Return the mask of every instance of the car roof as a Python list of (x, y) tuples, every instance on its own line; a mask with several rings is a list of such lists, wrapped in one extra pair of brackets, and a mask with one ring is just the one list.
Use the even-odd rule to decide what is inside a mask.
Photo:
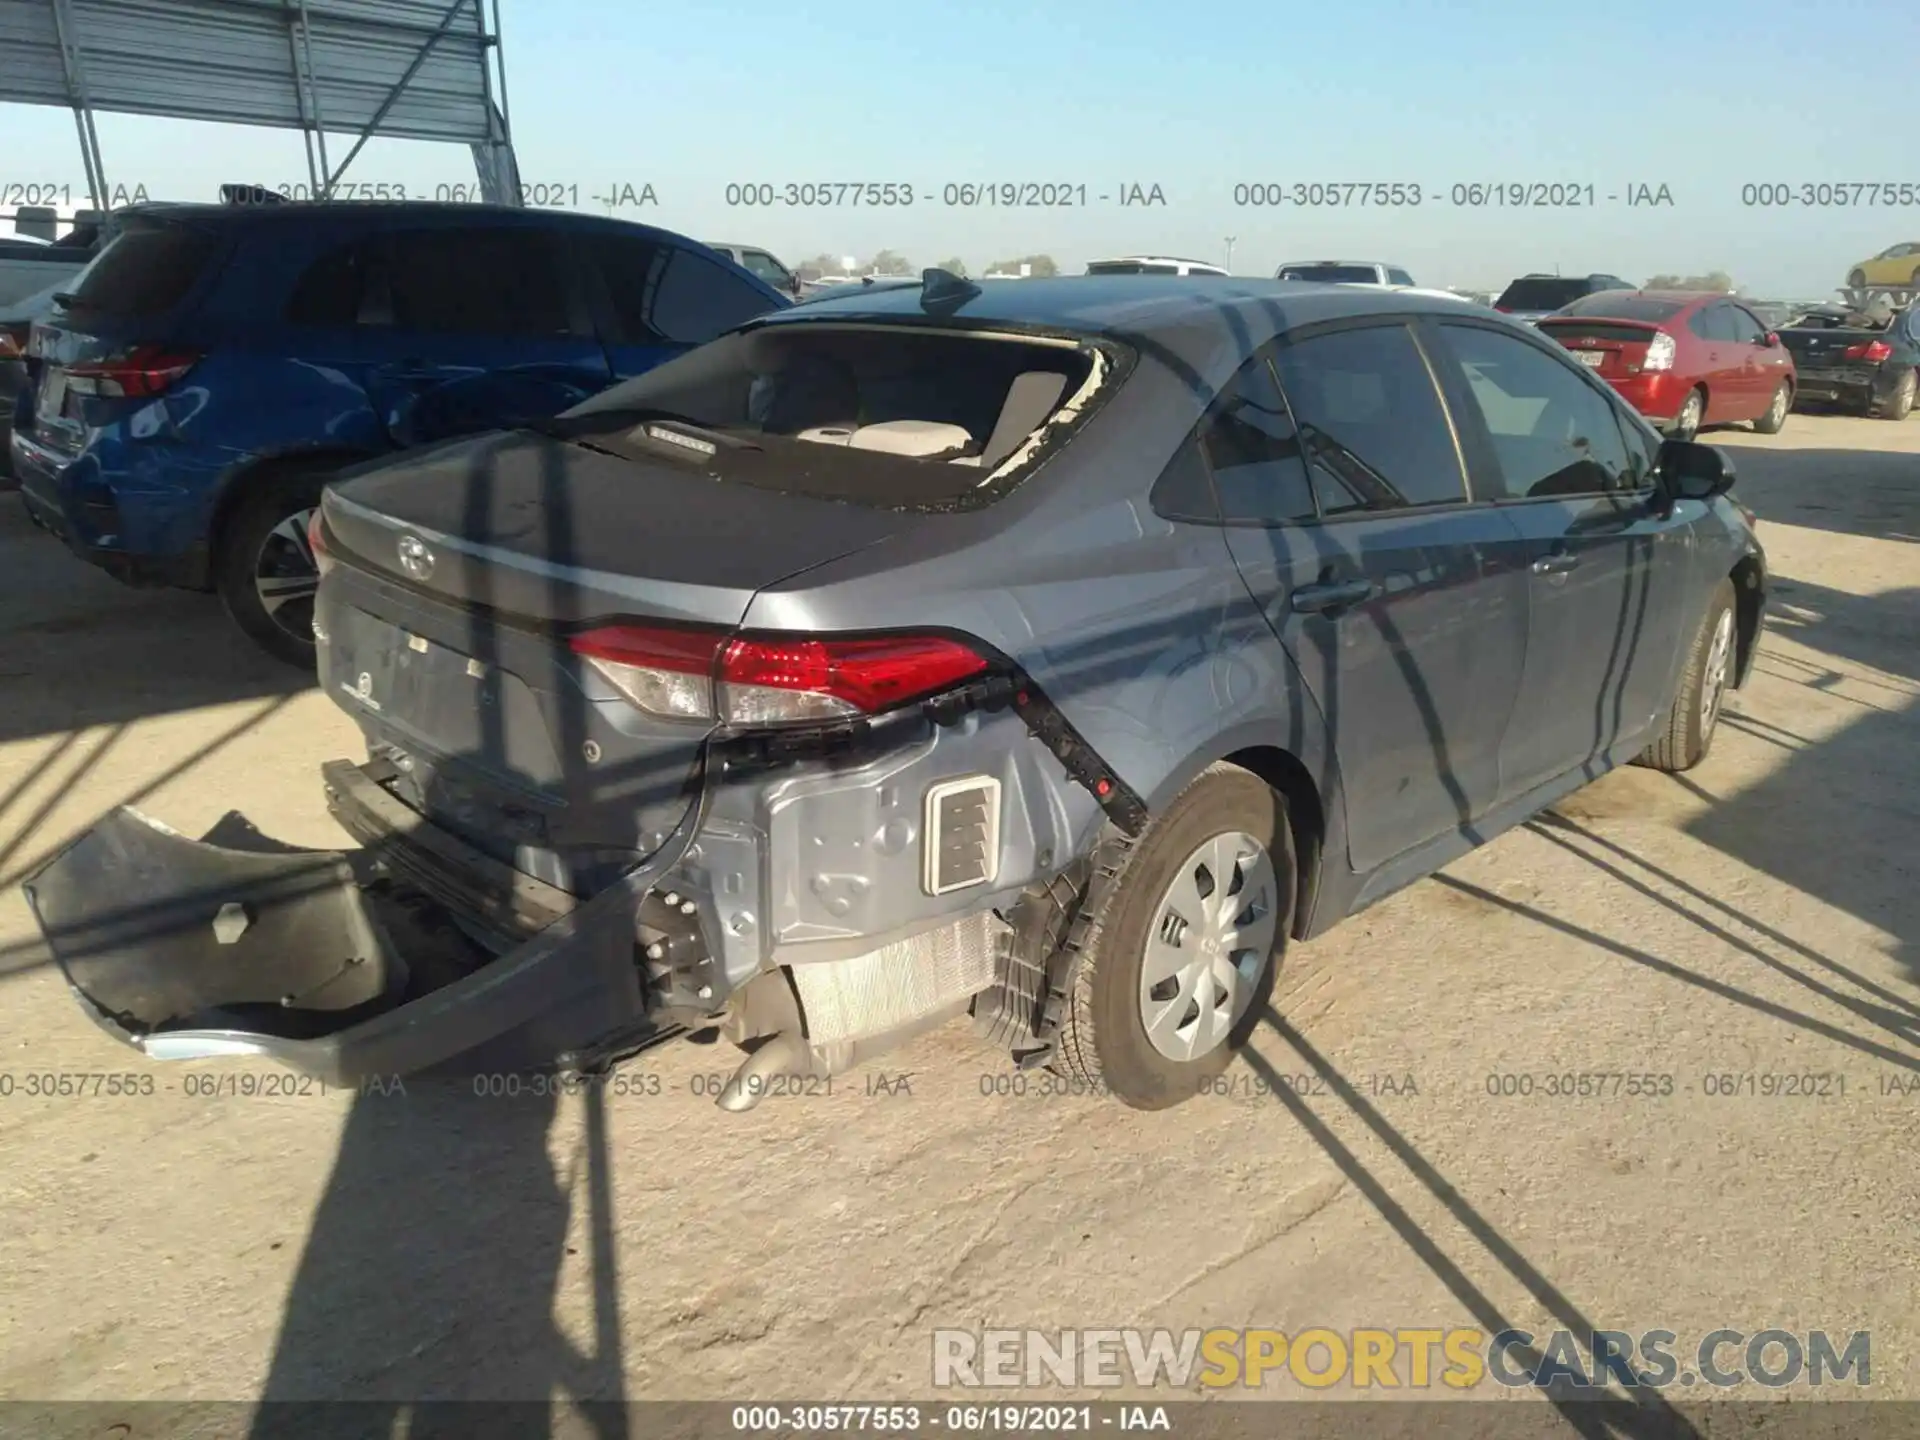
[(771, 247), (762, 244), (732, 241), (701, 241), (709, 248), (722, 251), (731, 250), (750, 251), (770, 255), (774, 254)]
[(119, 217), (187, 221), (232, 226), (296, 226), (321, 222), (352, 224), (376, 219), (440, 225), (457, 225), (478, 219), (514, 225), (615, 229), (683, 243), (703, 244), (672, 231), (614, 217), (540, 208), (447, 201), (292, 201), (272, 204), (159, 202), (127, 207), (114, 213)]
[(1393, 268), (1406, 268), (1386, 261), (1359, 259), (1309, 259), (1284, 261), (1278, 268), (1283, 269), (1293, 266), (1361, 266), (1386, 269)]
[(1131, 254), (1098, 259), (1088, 261), (1089, 265), (1128, 263), (1149, 263), (1203, 265), (1216, 269), (1220, 268), (1207, 261), (1181, 257), (1147, 254)]
[(754, 324), (811, 324), (865, 320), (990, 328), (997, 326), (1149, 343), (1182, 332), (1230, 333), (1242, 354), (1289, 330), (1322, 321), (1384, 313), (1459, 315), (1460, 301), (1401, 291), (1231, 276), (1094, 275), (1027, 279), (1018, 284), (979, 285), (966, 297), (923, 310), (919, 282), (863, 287), (848, 294), (825, 296), (762, 318)]

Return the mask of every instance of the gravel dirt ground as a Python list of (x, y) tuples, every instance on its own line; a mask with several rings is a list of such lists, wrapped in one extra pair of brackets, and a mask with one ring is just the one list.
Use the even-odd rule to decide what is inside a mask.
[[(732, 1052), (687, 1044), (643, 1056), (625, 1093), (508, 1100), (417, 1087), (403, 1096), (189, 1094), (184, 1077), (236, 1069), (159, 1067), (154, 1095), (29, 1098), (28, 1074), (148, 1069), (85, 1021), (40, 952), (17, 881), (111, 806), (128, 801), (194, 835), (235, 809), (284, 841), (336, 845), (315, 767), (361, 751), (347, 717), (240, 637), (204, 596), (128, 592), (80, 565), (0, 503), (0, 1067), (14, 1093), (0, 1099), (0, 1399), (879, 1398), (929, 1395), (933, 1328), (1139, 1326), (1593, 1328), (1871, 1331), (1873, 1395), (1920, 1399), (1920, 1187), (1912, 1141), (1920, 1104), (1920, 425), (1797, 415), (1778, 438), (1725, 431), (1778, 579), (1762, 653), (1705, 766), (1679, 780), (1639, 769), (1609, 775), (1543, 817), (1285, 957), (1270, 1018), (1225, 1093), (1155, 1115), (1008, 1084), (1008, 1068), (959, 1022), (815, 1095), (773, 1099), (735, 1119), (696, 1093)], [(1568, 1071), (1673, 1075), (1665, 1098), (1495, 1098), (1488, 1077)], [(1831, 1075), (1819, 1096), (1760, 1094), (1770, 1075)]]

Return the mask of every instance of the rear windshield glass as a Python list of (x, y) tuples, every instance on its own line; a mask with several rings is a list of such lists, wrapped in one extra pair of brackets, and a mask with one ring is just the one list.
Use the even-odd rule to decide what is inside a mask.
[(141, 317), (164, 314), (178, 305), (195, 283), (220, 242), (206, 230), (177, 225), (130, 227), (109, 244), (82, 274), (74, 288), (73, 309)]
[(1689, 302), (1657, 299), (1622, 292), (1603, 292), (1566, 305), (1564, 315), (1656, 322), (1664, 321), (1676, 315)]
[(609, 390), (569, 412), (550, 428), (554, 433), (650, 459), (672, 452), (722, 481), (893, 508), (958, 508), (978, 499), (990, 476), (1051, 421), (1068, 418), (1103, 356), (1092, 348), (880, 324), (768, 326), (729, 335)]
[(1496, 302), (1498, 308), (1530, 311), (1555, 311), (1589, 293), (1590, 285), (1583, 279), (1546, 278), (1518, 279), (1509, 285)]
[(1377, 283), (1380, 277), (1376, 267), (1363, 265), (1318, 264), (1285, 265), (1278, 273), (1276, 278), (1318, 283)]

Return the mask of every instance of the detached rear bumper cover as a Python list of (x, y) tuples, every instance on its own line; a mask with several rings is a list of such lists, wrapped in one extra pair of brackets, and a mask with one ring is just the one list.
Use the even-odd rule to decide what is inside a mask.
[[(341, 1087), (393, 1075), (550, 1067), (557, 1057), (608, 1037), (645, 1028), (646, 1005), (635, 957), (635, 916), (651, 884), (685, 849), (680, 835), (620, 884), (557, 915), (542, 912), (546, 895), (506, 899), (487, 929), (503, 931), (512, 912), (523, 938), (496, 958), (486, 958), (453, 981), (429, 989), (410, 971), (371, 888), (382, 870), (400, 872), (442, 903), (486, 890), (494, 877), (449, 866), (443, 833), (409, 835), (395, 828), (379, 799), (396, 804), (357, 768), (340, 761), (324, 770), (336, 812), (358, 838), (378, 842), (358, 853), (229, 848), (187, 838), (128, 808), (116, 811), (35, 874), (23, 887), (56, 962), (87, 1013), (111, 1034), (158, 1060), (258, 1054)], [(537, 917), (550, 922), (528, 937), (524, 931)]]

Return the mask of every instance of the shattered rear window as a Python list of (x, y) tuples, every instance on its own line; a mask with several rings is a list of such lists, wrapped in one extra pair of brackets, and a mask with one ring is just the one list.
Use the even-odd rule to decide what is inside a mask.
[(967, 509), (1000, 498), (1051, 453), (1117, 384), (1126, 358), (1107, 342), (904, 324), (848, 322), (758, 327), (726, 336), (599, 395), (543, 429), (567, 439), (649, 462), (667, 456), (700, 468), (717, 481), (893, 509)]

